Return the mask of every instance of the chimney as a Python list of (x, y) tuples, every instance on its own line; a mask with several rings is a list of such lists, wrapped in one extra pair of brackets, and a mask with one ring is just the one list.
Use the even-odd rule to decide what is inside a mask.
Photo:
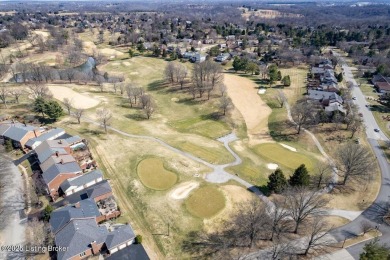
[(36, 129), (33, 130), (34, 132), (35, 137), (38, 137)]
[(57, 150), (55, 153), (56, 157), (59, 157), (59, 152)]
[(62, 158), (60, 161), (60, 164), (63, 164), (64, 162)]
[(62, 140), (58, 140), (60, 141), (57, 143), (62, 144)]
[(92, 253), (94, 255), (99, 254), (99, 248), (97, 244), (96, 245), (96, 241), (92, 241), (91, 243)]
[(80, 202), (78, 202), (74, 205), (75, 207), (76, 208), (80, 208)]

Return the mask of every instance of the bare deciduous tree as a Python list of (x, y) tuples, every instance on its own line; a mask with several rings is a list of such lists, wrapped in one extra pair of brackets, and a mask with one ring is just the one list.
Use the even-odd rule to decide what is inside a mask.
[(107, 133), (107, 126), (109, 126), (111, 118), (112, 118), (112, 114), (110, 110), (106, 108), (102, 108), (97, 110), (97, 116), (99, 123), (103, 126), (106, 133)]
[(345, 185), (350, 178), (362, 179), (366, 179), (371, 173), (371, 169), (374, 163), (374, 159), (367, 148), (363, 146), (350, 142), (339, 147), (336, 153), (336, 159), (337, 164), (338, 174), (342, 179), (341, 185)]
[(222, 83), (223, 84), (219, 84), (218, 89), (222, 97), (224, 96), (227, 90), (226, 85)]
[(34, 82), (34, 83), (28, 85), (31, 94), (33, 95), (34, 99), (35, 99), (39, 97), (46, 98), (51, 97), (52, 95), (49, 89), (46, 85), (43, 84), (38, 82)]
[(85, 111), (84, 109), (77, 109), (74, 113), (74, 116), (77, 120), (79, 125), (81, 123), (81, 119)]
[(14, 96), (16, 103), (19, 103), (19, 98), (23, 95), (23, 91), (20, 89), (13, 89), (10, 93)]
[(45, 244), (47, 230), (45, 229), (45, 225), (43, 221), (39, 221), (37, 218), (33, 218), (32, 220), (28, 222), (26, 231), (26, 235), (27, 241), (30, 245), (37, 246), (44, 246)]
[(1, 85), (0, 86), (0, 99), (6, 108), (7, 108), (7, 99), (10, 93), (10, 92), (7, 86), (3, 84)]
[(316, 123), (316, 119), (317, 109), (315, 105), (310, 101), (305, 99), (297, 102), (291, 109), (291, 115), (297, 127), (297, 134), (301, 134), (300, 133), (302, 127), (306, 127), (312, 125)]
[(166, 66), (164, 72), (166, 80), (172, 85), (174, 84), (176, 76), (176, 63), (174, 62), (169, 62)]
[(184, 84), (188, 74), (188, 71), (186, 66), (181, 64), (178, 64), (175, 69), (176, 76), (176, 80), (180, 85), (180, 89), (183, 89)]
[(286, 101), (286, 98), (284, 94), (281, 90), (278, 90), (276, 95), (274, 96), (275, 100), (279, 103), (281, 109), (283, 107)]
[(362, 234), (363, 236), (368, 232), (373, 229), (373, 227), (367, 220), (363, 220), (360, 224), (361, 230), (362, 230)]
[(327, 163), (320, 161), (315, 166), (314, 173), (312, 177), (313, 186), (314, 186), (319, 189), (323, 185), (329, 183), (330, 179), (331, 181), (332, 166)]
[(283, 192), (286, 197), (286, 203), (289, 207), (290, 216), (294, 220), (295, 224), (294, 233), (298, 233), (299, 227), (305, 219), (322, 213), (322, 208), (327, 204), (328, 200), (322, 196), (322, 194), (315, 190), (310, 190), (304, 187), (292, 187)]
[(324, 254), (327, 247), (329, 247), (332, 243), (328, 235), (329, 228), (328, 227), (326, 222), (320, 217), (316, 217), (311, 220), (312, 224), (308, 227), (309, 233), (304, 239), (304, 248), (303, 255), (308, 255), (310, 251), (315, 251), (315, 252)]
[(71, 110), (73, 105), (73, 99), (68, 98), (64, 98), (63, 101), (63, 103), (68, 112), (68, 116), (69, 115), (71, 114)]
[(223, 115), (226, 115), (226, 112), (230, 109), (232, 108), (232, 102), (230, 98), (225, 96), (223, 96), (220, 98), (220, 102), (219, 106), (222, 111), (223, 111)]

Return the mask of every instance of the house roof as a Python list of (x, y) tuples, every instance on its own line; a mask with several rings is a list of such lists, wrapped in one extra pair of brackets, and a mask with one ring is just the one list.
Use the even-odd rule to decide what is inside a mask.
[(110, 193), (112, 192), (112, 188), (107, 180), (103, 180), (103, 181), (93, 185), (85, 189), (72, 194), (68, 196), (63, 200), (55, 203), (56, 207), (57, 205), (59, 206), (63, 205), (64, 201), (66, 201), (70, 203), (75, 203), (77, 202), (88, 198), (95, 199), (95, 198), (105, 194)]
[(386, 82), (390, 83), (390, 78), (388, 77), (384, 77), (384, 76), (380, 74), (377, 74), (373, 76), (372, 81), (375, 84), (381, 82)]
[(68, 138), (67, 138), (64, 140), (70, 144), (68, 145), (72, 145), (74, 144), (82, 141), (82, 138), (77, 135), (76, 136), (72, 136)]
[(35, 127), (28, 125), (21, 124), (19, 123), (15, 123), (17, 124), (12, 124), (10, 128), (3, 134), (3, 136), (13, 140), (15, 141), (19, 141), (20, 142), (27, 134), (35, 129)]
[(66, 247), (69, 249), (64, 251), (59, 251), (57, 254), (57, 259), (61, 260), (64, 259), (68, 259), (72, 257), (80, 254), (90, 248), (91, 242), (96, 241), (97, 244), (103, 244), (108, 233), (107, 227), (103, 226), (97, 226), (95, 219), (75, 219), (67, 225), (56, 234), (55, 239), (56, 246)]
[(40, 167), (42, 171), (43, 172), (47, 171), (49, 168), (55, 164), (58, 164), (62, 162), (64, 164), (65, 164), (76, 161), (74, 157), (72, 155), (66, 154), (60, 154), (60, 152), (58, 156), (52, 156), (50, 157), (40, 165)]
[(133, 239), (135, 238), (135, 235), (133, 230), (130, 225), (123, 225), (119, 227), (112, 231), (107, 235), (105, 243), (108, 250), (110, 250), (113, 248), (118, 246), (123, 243)]
[(63, 148), (69, 147), (69, 143), (64, 140), (47, 140), (42, 142), (39, 146), (35, 148), (35, 151), (38, 157), (38, 160), (42, 163), (58, 151), (61, 154), (67, 154), (66, 150)]
[(98, 178), (102, 178), (103, 176), (102, 172), (98, 169), (88, 173), (72, 178), (65, 180), (60, 186), (63, 192), (65, 192), (72, 187), (80, 187), (94, 180), (97, 180)]
[(54, 139), (59, 136), (65, 134), (65, 130), (61, 128), (54, 128), (56, 129), (51, 129), (51, 130), (35, 138), (30, 139), (26, 142), (26, 146), (31, 147), (36, 146), (40, 144), (44, 141), (46, 140), (50, 140)]
[(0, 125), (0, 136), (3, 136), (4, 134), (11, 126), (9, 123), (3, 123), (1, 124)]
[(100, 213), (96, 204), (94, 200), (90, 199), (86, 199), (77, 203), (79, 207), (74, 206), (76, 205), (68, 205), (64, 207), (58, 209), (52, 212), (50, 216), (50, 222), (52, 233), (56, 233), (66, 225), (73, 219), (81, 219), (90, 218), (94, 219), (98, 216), (100, 216)]
[(381, 91), (390, 91), (390, 83), (386, 82), (376, 82), (376, 84), (377, 88)]
[(50, 167), (44, 172), (43, 172), (42, 176), (44, 180), (47, 185), (52, 181), (60, 174), (66, 174), (73, 173), (75, 174), (81, 172), (82, 170), (78, 164), (77, 162), (68, 162), (70, 163), (62, 164), (54, 164)]
[(105, 259), (108, 260), (135, 260), (133, 259), (140, 260), (148, 260), (150, 259), (147, 254), (142, 244), (132, 244), (132, 245), (118, 251), (112, 254)]
[(334, 99), (341, 100), (342, 102), (342, 98), (334, 92), (322, 91), (310, 89), (308, 91), (310, 100), (311, 99), (317, 100)]

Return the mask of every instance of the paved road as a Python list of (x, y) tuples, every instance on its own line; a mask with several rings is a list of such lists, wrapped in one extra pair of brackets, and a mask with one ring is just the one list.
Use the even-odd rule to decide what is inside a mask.
[[(387, 210), (387, 205), (390, 200), (390, 167), (383, 152), (378, 143), (378, 140), (390, 141), (382, 132), (378, 133), (374, 131), (375, 128), (379, 128), (371, 111), (366, 106), (366, 101), (364, 96), (353, 77), (350, 67), (346, 64), (345, 59), (341, 57), (334, 51), (335, 55), (340, 57), (340, 62), (344, 71), (346, 81), (351, 81), (354, 85), (352, 93), (356, 98), (355, 103), (359, 108), (359, 112), (363, 114), (363, 118), (369, 143), (376, 156), (381, 172), (381, 185), (379, 193), (373, 204), (368, 208), (358, 217), (353, 221), (346, 225), (332, 231), (331, 233), (338, 241), (342, 241), (346, 238), (350, 238), (362, 232), (361, 229), (361, 224), (364, 222), (369, 222), (373, 227), (377, 227), (382, 234), (379, 240), (380, 243), (385, 243), (390, 245), (390, 227), (384, 223), (382, 218)], [(347, 251), (356, 259), (358, 259), (363, 247), (368, 242), (366, 241), (347, 248)]]

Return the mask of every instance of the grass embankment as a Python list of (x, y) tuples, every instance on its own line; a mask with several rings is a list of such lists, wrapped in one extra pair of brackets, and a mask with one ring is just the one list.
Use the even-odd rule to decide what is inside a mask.
[(158, 190), (166, 190), (172, 187), (177, 181), (177, 175), (174, 173), (165, 169), (162, 158), (148, 158), (143, 160), (138, 164), (137, 171), (139, 177), (142, 183), (147, 187), (151, 189)]
[(193, 215), (200, 218), (209, 218), (215, 215), (225, 207), (225, 198), (222, 192), (217, 188), (213, 186), (204, 186), (194, 191), (186, 201), (185, 204), (188, 211)]

